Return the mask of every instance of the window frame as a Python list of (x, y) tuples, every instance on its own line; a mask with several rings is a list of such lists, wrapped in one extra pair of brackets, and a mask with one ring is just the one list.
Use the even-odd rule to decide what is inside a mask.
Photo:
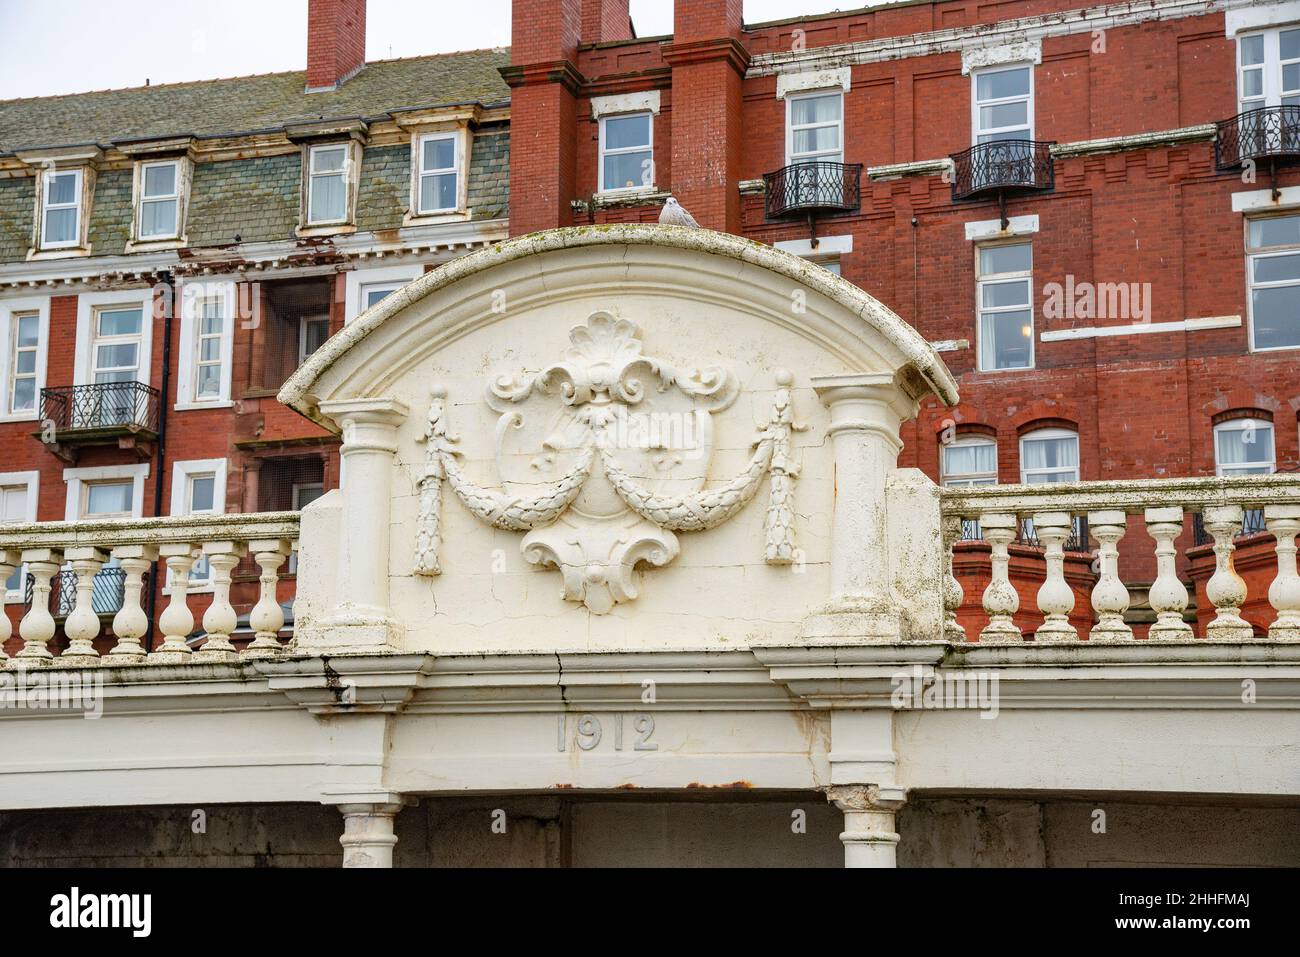
[(299, 318), (298, 341), (298, 366), (301, 367), (313, 353), (306, 352), (308, 326), (314, 323), (325, 323), (327, 331), (325, 342), (332, 334), (329, 330), (331, 320), (327, 313), (326, 315), (303, 316)]
[[(1258, 247), (1261, 251), (1257, 252), (1250, 244), (1250, 226), (1254, 222), (1270, 219), (1294, 218), (1300, 221), (1300, 210), (1293, 209), (1276, 215), (1266, 216), (1249, 216), (1243, 218), (1243, 238), (1245, 269), (1248, 346), (1249, 352), (1277, 352), (1300, 349), (1300, 319), (1297, 320), (1296, 344), (1290, 345), (1259, 347), (1256, 342), (1254, 295), (1256, 287), (1253, 264), (1256, 259), (1275, 258), (1287, 255), (1300, 256), (1300, 242), (1290, 245), (1266, 247)], [(1294, 281), (1263, 283), (1257, 288), (1285, 288), (1292, 287), (1297, 290), (1296, 295), (1300, 298), (1300, 278)]]
[(138, 358), (138, 382), (151, 386), (152, 360), (151, 348), (155, 313), (155, 303), (152, 289), (81, 293), (77, 298), (77, 335), (74, 360), (73, 385), (92, 384), (95, 365), (94, 346), (97, 328), (97, 313), (106, 309), (140, 307), (142, 314), (142, 325)]
[[(172, 469), (169, 514), (173, 516), (219, 514), (225, 514), (228, 471), (228, 460), (224, 458), (197, 460), (183, 460), (174, 462)], [(210, 511), (194, 512), (191, 505), (192, 484), (194, 479), (209, 476), (213, 477), (213, 502)], [(188, 587), (189, 594), (210, 591), (213, 585), (211, 576), (195, 578), (192, 572)], [(169, 570), (163, 594), (171, 594), (171, 575)], [(200, 558), (195, 564), (196, 570), (204, 559)]]
[(141, 518), (143, 509), (144, 485), (150, 473), (150, 463), (145, 462), (138, 464), (65, 468), (62, 474), (66, 486), (65, 521), (81, 521), (84, 515), (83, 504), (89, 494), (85, 490), (88, 485), (129, 479), (133, 482), (131, 518)]
[[(459, 212), (463, 209), (462, 198), (462, 180), (464, 176), (463, 136), (457, 131), (437, 131), (420, 134), (416, 138), (416, 151), (415, 215), (419, 217), (440, 215)], [(426, 177), (440, 176), (450, 174), (455, 176), (454, 206), (448, 207), (425, 208), (423, 201), (423, 186)], [(453, 166), (446, 168), (425, 169), (424, 164), (424, 144), (432, 140), (450, 140), (453, 145)]]
[[(40, 217), (39, 246), (40, 250), (58, 250), (79, 248), (83, 246), (82, 234), (85, 215), (84, 204), (85, 171), (82, 167), (66, 168), (55, 167), (44, 171), (41, 178), (40, 195), (41, 216)], [(72, 239), (52, 242), (47, 239), (49, 214), (52, 209), (56, 210), (74, 208), (76, 212)], [(51, 204), (49, 197), (53, 179), (68, 175), (75, 176), (74, 199), (71, 203)]]
[[(843, 163), (845, 154), (844, 91), (841, 87), (833, 87), (787, 94), (784, 99), (785, 103), (785, 165), (789, 166), (801, 162), (836, 162)], [(834, 95), (839, 100), (839, 117), (834, 123), (828, 122), (801, 124), (798, 129), (828, 128), (834, 125), (837, 129), (839, 145), (838, 149), (796, 153), (794, 147), (796, 129), (793, 120), (794, 103), (800, 100), (817, 98)], [(837, 161), (820, 158), (836, 152), (841, 158)]]
[[(654, 112), (651, 108), (631, 111), (605, 114), (598, 118), (598, 153), (597, 172), (598, 186), (597, 195), (616, 195), (653, 190), (655, 186)], [(651, 183), (643, 183), (630, 187), (625, 186), (605, 188), (605, 158), (610, 155), (623, 155), (649, 151)], [(643, 116), (647, 119), (648, 137), (646, 145), (616, 148), (611, 150), (606, 148), (606, 130), (608, 120), (625, 119), (637, 116)]]
[[(1274, 474), (1277, 470), (1276, 431), (1274, 424), (1271, 420), (1246, 416), (1241, 416), (1216, 423), (1212, 429), (1212, 444), (1214, 455), (1216, 476), (1225, 477), (1258, 473), (1245, 471), (1267, 465), (1268, 472), (1262, 474)], [(1268, 429), (1270, 454), (1267, 462), (1233, 465), (1225, 465), (1220, 462), (1219, 447), (1219, 435), (1223, 432), (1246, 431), (1242, 423), (1254, 422), (1254, 432), (1259, 432)]]
[[(98, 365), (98, 350), (101, 345), (120, 345), (132, 343), (136, 346), (136, 362), (134, 366), (135, 377), (129, 381), (140, 382), (145, 380), (140, 379), (144, 348), (145, 326), (149, 318), (145, 310), (136, 303), (126, 305), (108, 304), (92, 306), (92, 322), (89, 362), (89, 384), (96, 384), (96, 376), (100, 371), (109, 372), (123, 371), (132, 367), (120, 366), (112, 366), (101, 369)], [(113, 335), (102, 336), (99, 332), (100, 317), (106, 312), (125, 311), (132, 310), (140, 307), (141, 314), (139, 331), (135, 334)]]
[[(176, 411), (228, 407), (232, 405), (231, 387), (234, 331), (236, 323), (236, 308), (239, 302), (239, 283), (227, 280), (212, 282), (199, 280), (180, 284), (176, 294), (181, 306), (181, 322)], [(222, 301), (222, 323), (220, 355), (219, 391), (217, 397), (198, 397), (198, 374), (200, 363), (202, 312), (204, 304), (215, 300)]]
[[(960, 433), (954, 441), (940, 444), (940, 485), (944, 487), (962, 488), (973, 487), (982, 487), (999, 484), (998, 455), (998, 443), (996, 438), (980, 433), (970, 433), (962, 435)], [(947, 471), (947, 453), (952, 447), (992, 446), (994, 453), (994, 467), (990, 473), (960, 473), (953, 475)], [(983, 481), (985, 477), (992, 481)]]
[[(987, 105), (1000, 105), (1024, 100), (1027, 104), (1026, 112), (1027, 122), (1026, 135), (1022, 138), (1033, 141), (1035, 137), (1035, 105), (1036, 91), (1034, 62), (1002, 64), (971, 71), (971, 146), (979, 145), (981, 135), (1016, 129), (1021, 127), (1000, 127), (983, 130), (980, 120), (980, 107)], [(1016, 70), (1028, 70), (1029, 86), (1028, 93), (982, 101), (978, 98), (978, 81), (980, 77), (992, 74), (1015, 71)]]
[(366, 310), (365, 302), (366, 288), (373, 286), (404, 286), (424, 275), (425, 269), (423, 263), (412, 263), (407, 265), (353, 270), (345, 273), (345, 304), (344, 321), (345, 325), (353, 321)]
[[(19, 471), (21, 472), (0, 473), (0, 491), (26, 486), (24, 507), (25, 515), (20, 521), (25, 522), (36, 522), (40, 479), (40, 471)], [(0, 580), (0, 591), (3, 591), (3, 604), (23, 603), (25, 599), (25, 585), (14, 591), (4, 588), (5, 582)], [(21, 575), (20, 582), (25, 582), (26, 566), (20, 564), (19, 569)], [(0, 512), (0, 526), (6, 524)]]
[[(0, 300), (0, 400), (0, 421), (34, 421), (40, 418), (41, 390), (46, 387), (49, 329), (49, 297), (33, 298)], [(34, 314), (38, 317), (38, 341), (35, 349), (36, 355), (34, 391), (35, 401), (32, 409), (15, 411), (13, 407), (13, 394), (16, 383), (15, 367), (17, 347), (18, 318)]]
[[(304, 214), (304, 224), (308, 227), (320, 227), (346, 224), (350, 222), (351, 197), (352, 147), (348, 142), (332, 142), (308, 146), (307, 191)], [(324, 219), (312, 219), (313, 197), (317, 178), (338, 177), (342, 179), (344, 185), (342, 214), (338, 218)], [(317, 155), (328, 151), (341, 151), (343, 155), (343, 166), (338, 170), (317, 172), (316, 167)]]
[[(977, 370), (982, 373), (999, 373), (1031, 371), (1036, 368), (1036, 345), (1037, 323), (1034, 305), (1034, 253), (1032, 240), (1022, 236), (1002, 241), (978, 243), (974, 244), (975, 296)], [(991, 314), (1026, 310), (1029, 314), (1030, 333), (1028, 337), (1029, 348), (1028, 363), (1022, 366), (998, 367), (986, 364), (983, 331), (985, 311)], [(981, 252), (986, 249), (1024, 245), (1030, 249), (1030, 268), (1026, 271), (1002, 273), (992, 273), (986, 276), (981, 273)], [(1025, 307), (996, 307), (986, 310), (983, 304), (983, 291), (985, 283), (1004, 283), (1018, 280), (1025, 281), (1028, 290)]]
[[(1038, 474), (1057, 473), (1065, 470), (1061, 468), (1043, 468), (1027, 469), (1025, 463), (1025, 442), (1034, 440), (1074, 438), (1076, 453), (1075, 478), (1061, 481), (1081, 482), (1082, 467), (1081, 440), (1077, 430), (1056, 426), (1047, 426), (1026, 432), (1019, 436), (1018, 444), (1020, 484), (1031, 484), (1026, 478), (1031, 473)], [(1035, 484), (1060, 484), (1058, 483), (1031, 483)]]
[[(1287, 24), (1238, 34), (1235, 39), (1236, 100), (1239, 113), (1262, 108), (1281, 107), (1284, 96), (1300, 98), (1300, 87), (1288, 92), (1282, 86), (1286, 65), (1300, 64), (1300, 56), (1285, 60), (1281, 58), (1280, 41), (1281, 33), (1300, 30), (1300, 24)], [(1261, 69), (1262, 75), (1261, 94), (1257, 97), (1251, 97), (1251, 106), (1243, 96), (1243, 76), (1247, 69)], [(1242, 63), (1243, 41), (1257, 37), (1263, 38), (1263, 63), (1246, 65)]]
[[(138, 189), (136, 203), (136, 233), (135, 240), (140, 243), (152, 243), (178, 239), (181, 233), (182, 201), (182, 162), (178, 159), (144, 161), (138, 163)], [(144, 210), (147, 203), (168, 202), (174, 202), (172, 232), (146, 235), (143, 231), (144, 225)], [(150, 196), (146, 195), (147, 171), (151, 168), (171, 166), (173, 170), (173, 194)]]

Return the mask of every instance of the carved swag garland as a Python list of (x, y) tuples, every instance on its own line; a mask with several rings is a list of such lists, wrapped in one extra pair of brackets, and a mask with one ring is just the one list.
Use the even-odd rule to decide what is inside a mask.
[[(498, 464), (506, 491), (488, 490), (469, 481), (460, 468), (458, 438), (447, 431), (446, 389), (435, 385), (429, 409), (424, 472), (418, 484), (420, 499), (415, 568), (419, 575), (438, 575), (442, 484), (448, 484), (471, 514), (491, 527), (527, 533), (521, 547), (526, 561), (558, 568), (564, 576), (564, 596), (600, 615), (637, 596), (636, 565), (664, 566), (680, 552), (674, 532), (710, 530), (736, 515), (755, 495), (765, 476), (770, 476), (764, 561), (779, 565), (795, 561), (793, 490), (798, 471), (791, 454), (791, 433), (806, 428), (795, 422), (790, 392), (793, 378), (785, 369), (776, 371), (777, 390), (768, 424), (757, 433), (746, 470), (723, 486), (704, 489), (712, 447), (712, 413), (728, 409), (740, 392), (734, 374), (720, 366), (682, 372), (643, 354), (639, 327), (599, 311), (571, 331), (565, 359), (534, 376), (504, 377), (489, 385), (487, 401), (501, 415), (496, 428)], [(627, 435), (656, 413), (693, 426), (694, 442), (668, 441), (626, 442)], [(538, 482), (538, 477), (556, 468), (557, 460), (570, 462), (557, 479)], [(553, 424), (556, 397), (567, 412), (558, 431)], [(639, 473), (654, 473), (647, 488)], [(527, 474), (510, 478), (523, 467)]]

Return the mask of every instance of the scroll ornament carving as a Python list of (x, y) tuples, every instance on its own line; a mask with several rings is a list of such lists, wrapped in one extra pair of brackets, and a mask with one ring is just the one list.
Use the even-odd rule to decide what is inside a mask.
[[(600, 311), (570, 332), (571, 345), (563, 360), (530, 377), (501, 377), (489, 385), (486, 402), (500, 414), (495, 435), (503, 490), (488, 489), (471, 482), (460, 468), (459, 438), (447, 430), (447, 390), (434, 387), (425, 435), (425, 466), (418, 484), (420, 507), (415, 550), (416, 574), (439, 575), (442, 486), (448, 485), (472, 515), (491, 527), (528, 533), (520, 546), (528, 562), (558, 568), (563, 574), (565, 599), (582, 602), (599, 615), (638, 595), (637, 566), (671, 563), (681, 549), (674, 533), (711, 530), (739, 513), (768, 478), (769, 492), (765, 526), (765, 561), (788, 565), (797, 559), (794, 529), (794, 483), (799, 472), (791, 450), (792, 434), (805, 428), (794, 420), (791, 373), (779, 369), (769, 422), (757, 433), (746, 469), (724, 485), (704, 489), (712, 448), (712, 414), (729, 408), (740, 391), (733, 373), (721, 367), (679, 371), (663, 361), (643, 355), (638, 326)], [(678, 429), (667, 441), (653, 427), (665, 421)], [(560, 467), (560, 475), (546, 482), (537, 478)], [(554, 411), (557, 399), (563, 412), (556, 427)], [(527, 475), (519, 476), (520, 461), (528, 461)]]

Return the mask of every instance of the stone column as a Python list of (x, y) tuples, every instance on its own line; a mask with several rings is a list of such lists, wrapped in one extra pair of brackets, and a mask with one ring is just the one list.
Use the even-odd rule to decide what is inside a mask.
[(361, 803), (338, 805), (344, 819), (344, 832), (339, 841), (344, 848), (343, 868), (391, 868), (393, 864), (393, 850), (398, 840), (394, 832), (395, 817), (404, 805), (402, 801), (382, 803)]
[(906, 800), (906, 790), (897, 786), (856, 785), (834, 785), (828, 789), (828, 799), (845, 814), (845, 830), (839, 835), (845, 849), (845, 868), (896, 868), (896, 849), (900, 838), (895, 829), (895, 816)]
[(831, 596), (829, 602), (804, 622), (802, 637), (813, 639), (853, 638), (887, 642), (899, 640), (900, 623), (891, 588), (891, 567), (886, 519), (886, 481), (895, 468), (902, 445), (899, 432), (902, 421), (915, 415), (916, 405), (887, 374), (813, 378), (812, 385), (831, 412), (827, 432), (834, 453), (834, 500), (831, 537)]
[(1269, 505), (1264, 508), (1265, 525), (1275, 537), (1278, 572), (1268, 591), (1269, 600), (1276, 612), (1276, 618), (1269, 628), (1269, 639), (1276, 641), (1300, 641), (1300, 578), (1297, 574), (1297, 554), (1296, 537), (1300, 532), (1300, 505)]
[[(17, 568), (21, 567), (22, 560), (20, 550), (0, 550), (0, 588), (7, 581)], [(3, 647), (13, 635), (12, 623), (4, 609), (0, 607), (0, 669), (4, 668), (9, 657)]]
[[(389, 560), (392, 482), (395, 455), (398, 445), (397, 430), (410, 411), (405, 404), (391, 398), (325, 401), (320, 410), (342, 427), (341, 455), (347, 480), (344, 488), (335, 607), (323, 624), (300, 637), (299, 646), (327, 646), (354, 651), (382, 651), (400, 647), (400, 627), (392, 616), (389, 597)], [(314, 561), (312, 541), (301, 541), (300, 567)]]
[(1037, 594), (1038, 608), (1045, 618), (1034, 635), (1037, 642), (1072, 641), (1077, 638), (1077, 631), (1068, 619), (1076, 601), (1073, 591), (1064, 578), (1064, 556), (1063, 547), (1073, 531), (1072, 515), (1068, 512), (1038, 512), (1033, 515), (1034, 528), (1045, 549), (1046, 577)]
[(21, 559), (33, 578), (33, 596), (31, 606), (19, 623), (19, 632), (24, 644), (13, 660), (15, 665), (25, 667), (36, 667), (50, 665), (53, 661), (53, 654), (47, 646), (56, 632), (56, 623), (50, 611), (51, 580), (59, 573), (63, 559), (63, 553), (58, 549), (39, 548), (22, 550)]

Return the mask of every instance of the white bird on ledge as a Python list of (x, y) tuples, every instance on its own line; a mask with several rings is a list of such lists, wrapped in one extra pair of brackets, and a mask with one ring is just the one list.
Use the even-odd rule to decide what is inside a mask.
[(699, 228), (699, 224), (689, 212), (673, 197), (669, 195), (659, 215), (659, 224), (673, 225)]

